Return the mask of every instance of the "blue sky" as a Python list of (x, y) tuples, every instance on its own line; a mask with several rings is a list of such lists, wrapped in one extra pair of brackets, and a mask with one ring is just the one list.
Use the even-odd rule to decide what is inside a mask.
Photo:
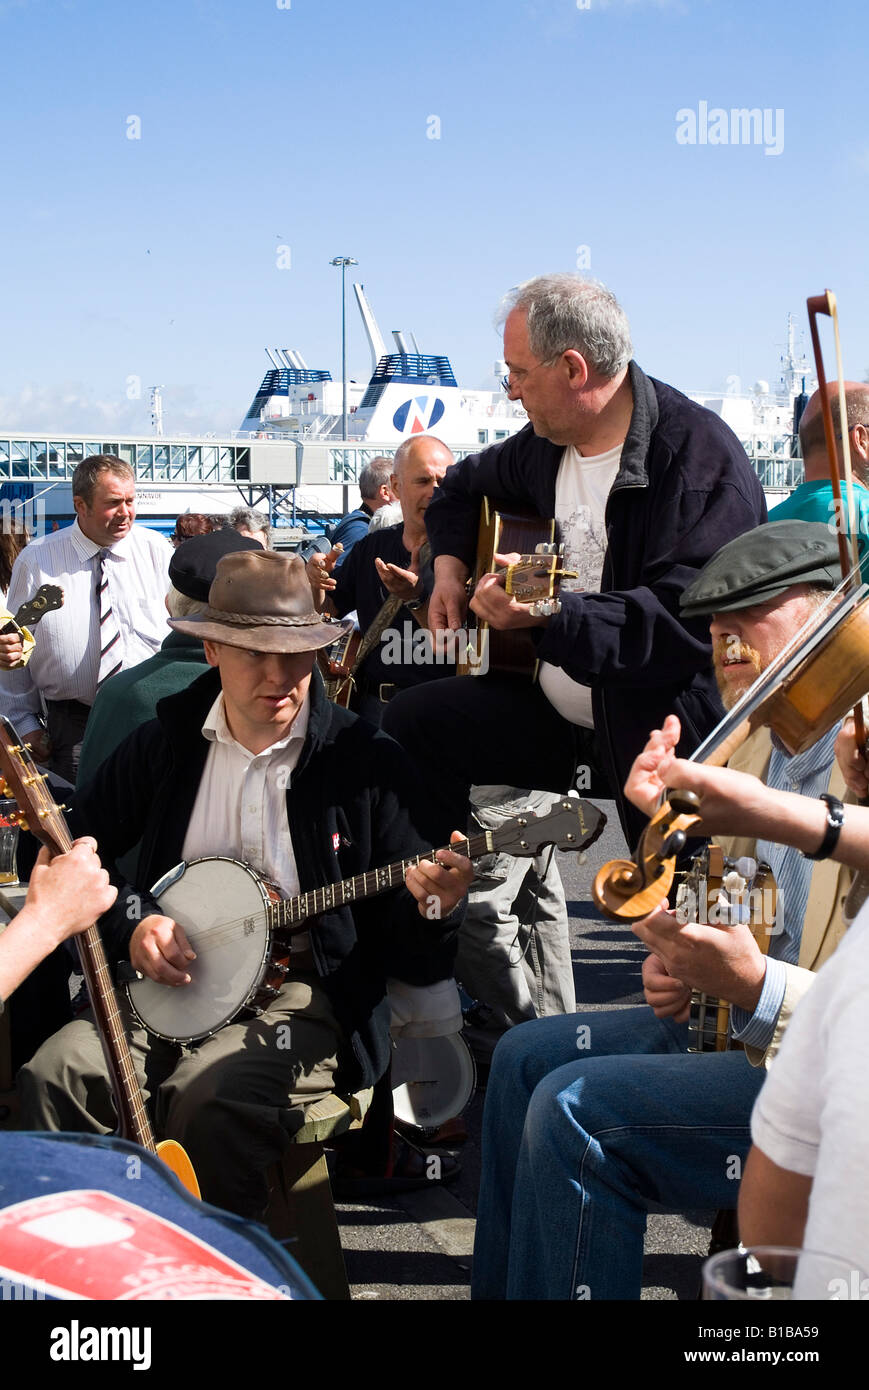
[[(805, 297), (830, 285), (838, 293), (847, 373), (860, 379), (869, 368), (869, 300), (865, 274), (869, 171), (865, 13), (854, 1), (699, 0), (484, 0), (397, 4), (390, 0), (257, 0), (100, 0), (0, 0), (3, 330), (0, 334), (0, 428), (149, 432), (147, 387), (163, 383), (166, 432), (236, 428), (266, 368), (265, 345), (299, 347), (309, 364), (340, 372), (340, 273), (327, 264), (335, 254), (353, 255), (385, 338), (393, 328), (412, 329), (424, 351), (448, 353), (462, 385), (483, 385), (500, 350), (492, 318), (503, 291), (536, 273), (577, 267), (577, 247), (628, 310), (640, 365), (682, 389), (722, 389), (728, 375), (775, 380), (789, 309), (805, 326)], [(761, 144), (679, 144), (677, 112), (698, 111), (712, 107), (768, 109), (784, 148), (769, 155)], [(350, 374), (367, 379), (371, 360), (352, 298), (348, 305)], [(142, 399), (127, 399), (130, 377), (142, 380)], [(281, 246), (289, 246), (291, 267), (277, 267)]]

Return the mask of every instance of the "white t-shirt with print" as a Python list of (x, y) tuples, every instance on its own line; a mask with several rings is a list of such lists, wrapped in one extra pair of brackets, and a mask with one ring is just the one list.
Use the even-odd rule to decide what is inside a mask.
[[(565, 569), (577, 573), (576, 579), (562, 579), (561, 588), (566, 592), (599, 592), (606, 547), (605, 510), (608, 495), (619, 469), (622, 446), (618, 445), (604, 454), (584, 457), (574, 446), (569, 446), (562, 456), (556, 482), (555, 517), (559, 524)], [(544, 662), (540, 667), (538, 678), (543, 693), (560, 714), (570, 722), (589, 728), (593, 727), (591, 688), (575, 681), (560, 667)]]

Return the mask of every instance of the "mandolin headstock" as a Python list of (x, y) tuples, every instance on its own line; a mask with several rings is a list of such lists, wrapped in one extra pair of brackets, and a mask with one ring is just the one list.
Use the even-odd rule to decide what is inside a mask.
[(0, 716), (0, 770), (5, 794), (15, 799), (20, 810), (15, 820), (21, 828), (30, 831), (55, 854), (65, 853), (71, 846), (71, 837), (62, 813), (45, 787), (46, 774), (41, 773), (27, 745), (20, 740), (11, 722), (4, 716)]

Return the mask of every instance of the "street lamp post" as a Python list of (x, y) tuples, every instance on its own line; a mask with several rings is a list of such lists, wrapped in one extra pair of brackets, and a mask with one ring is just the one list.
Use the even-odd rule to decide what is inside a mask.
[(358, 261), (353, 258), (340, 256), (332, 259), (330, 265), (342, 268), (342, 276), (341, 294), (342, 304), (342, 404), (343, 426), (343, 439), (346, 444), (348, 433), (347, 384), (346, 349), (346, 306), (345, 283), (346, 267), (358, 265)]

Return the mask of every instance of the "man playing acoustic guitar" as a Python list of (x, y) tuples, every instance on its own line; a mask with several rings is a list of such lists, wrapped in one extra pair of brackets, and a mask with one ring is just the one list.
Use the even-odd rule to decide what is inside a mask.
[(601, 770), (611, 790), (599, 792), (594, 777), (583, 784), (593, 794), (614, 795), (629, 844), (643, 829), (642, 817), (621, 797), (622, 783), (651, 726), (673, 711), (680, 716), (684, 749), (690, 752), (721, 718), (703, 625), (679, 613), (679, 595), (722, 544), (767, 519), (763, 492), (736, 437), (719, 418), (643, 372), (633, 360), (629, 324), (615, 297), (603, 286), (570, 273), (532, 279), (509, 295), (504, 326), (505, 389), (512, 400), (521, 400), (531, 423), (517, 434), (449, 468), (425, 515), (436, 578), (427, 619), (432, 630), (463, 627), (467, 606), (466, 581), (474, 569), (482, 499), (518, 505), (559, 522), (567, 569), (578, 576), (562, 585), (561, 612), (534, 616), (529, 605), (506, 594), (503, 574), (482, 575), (470, 607), (495, 630), (527, 630), (540, 660), (539, 682), (493, 673), (403, 691), (387, 707), (383, 726), (424, 767), (436, 767), (457, 824), (466, 805), (468, 784), (510, 784), (563, 792), (571, 785), (575, 763)]

